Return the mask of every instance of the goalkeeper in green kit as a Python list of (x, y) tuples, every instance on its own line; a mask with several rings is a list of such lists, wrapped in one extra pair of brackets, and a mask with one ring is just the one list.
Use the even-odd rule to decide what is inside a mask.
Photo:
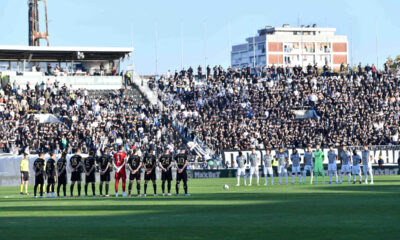
[(316, 179), (314, 184), (317, 184), (318, 180), (319, 173), (321, 173), (323, 181), (323, 184), (325, 184), (325, 176), (323, 163), (324, 161), (324, 154), (319, 145), (318, 146), (317, 144), (316, 149), (313, 154), (315, 161), (314, 168), (314, 172)]

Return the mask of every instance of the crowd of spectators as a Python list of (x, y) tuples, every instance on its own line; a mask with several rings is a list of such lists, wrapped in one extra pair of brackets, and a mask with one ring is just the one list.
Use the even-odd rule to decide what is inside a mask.
[[(127, 89), (103, 91), (96, 91), (96, 94), (84, 89), (73, 90), (71, 86), (59, 86), (58, 81), (52, 82), (48, 81), (34, 86), (27, 85), (23, 88), (16, 83), (9, 83), (0, 90), (0, 151), (16, 153), (29, 149), (31, 153), (55, 151), (56, 153), (64, 151), (71, 153), (77, 148), (81, 148), (83, 153), (88, 153), (90, 149), (101, 150), (107, 146), (124, 145), (127, 150), (132, 146), (138, 147), (143, 151), (150, 147), (156, 149), (169, 147), (173, 152), (183, 144), (181, 139), (172, 127), (172, 115), (162, 111), (158, 107), (147, 102), (134, 99), (134, 95), (140, 94), (131, 89)], [(53, 114), (61, 121), (50, 123), (42, 122), (37, 118), (38, 114)]]
[[(332, 73), (326, 68), (319, 69), (315, 66), (299, 67), (260, 67), (256, 69), (250, 67), (225, 69), (221, 67), (207, 68), (205, 75), (199, 66), (197, 76), (207, 76), (197, 78), (192, 68), (171, 74), (170, 72), (149, 82), (150, 86), (158, 95), (167, 109), (177, 111), (177, 115), (191, 136), (199, 138), (202, 142), (216, 150), (262, 148), (276, 148), (280, 146), (291, 147), (302, 147), (319, 144), (324, 147), (331, 145), (356, 145), (369, 144), (376, 145), (399, 144), (398, 136), (400, 128), (400, 79), (388, 71), (380, 71), (373, 65), (360, 66), (353, 69), (348, 66), (342, 65), (339, 72)], [(314, 117), (304, 118), (297, 116), (295, 110), (308, 110), (314, 113)]]
[[(235, 68), (209, 67), (203, 72), (201, 67), (197, 67), (197, 76), (193, 68), (164, 76), (149, 82), (150, 88), (156, 91), (164, 106), (162, 110), (158, 105), (138, 101), (133, 98), (134, 90), (126, 89), (96, 93), (83, 89), (74, 90), (71, 86), (61, 85), (58, 81), (42, 83), (32, 86), (28, 83), (23, 89), (15, 82), (3, 86), (0, 91), (0, 149), (4, 152), (14, 152), (29, 149), (31, 153), (55, 151), (72, 153), (72, 149), (79, 147), (85, 153), (92, 149), (101, 151), (105, 146), (124, 145), (128, 150), (130, 146), (136, 146), (144, 150), (149, 147), (160, 150), (169, 148), (173, 151), (185, 143), (171, 124), (177, 119), (183, 126), (184, 130), (189, 139), (197, 139), (217, 152), (224, 149), (276, 148), (280, 146), (291, 147), (304, 147), (309, 144), (325, 147), (332, 145), (356, 145), (369, 144), (376, 145), (399, 144), (398, 136), (400, 129), (400, 79), (386, 71), (380, 71), (373, 66), (358, 67), (354, 70), (343, 65), (340, 73), (334, 74), (313, 66), (289, 68), (285, 67)], [(54, 123), (41, 123), (36, 115), (48, 113), (54, 115), (61, 121)], [(314, 114), (303, 115), (310, 112)]]

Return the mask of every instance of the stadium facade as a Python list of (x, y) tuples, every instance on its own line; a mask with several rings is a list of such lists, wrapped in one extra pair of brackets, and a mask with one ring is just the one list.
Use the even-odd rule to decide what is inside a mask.
[(326, 64), (333, 69), (338, 69), (342, 63), (347, 65), (348, 61), (348, 41), (347, 36), (341, 35), (335, 35), (336, 28), (320, 28), (315, 25), (311, 26), (292, 27), (285, 23), (282, 27), (274, 27), (268, 26), (262, 29), (258, 30), (258, 35), (250, 37), (246, 39), (247, 43), (232, 46), (231, 55), (231, 67), (260, 66), (269, 66), (273, 65), (287, 67), (300, 66), (305, 67), (310, 64), (313, 65), (317, 64), (319, 68)]

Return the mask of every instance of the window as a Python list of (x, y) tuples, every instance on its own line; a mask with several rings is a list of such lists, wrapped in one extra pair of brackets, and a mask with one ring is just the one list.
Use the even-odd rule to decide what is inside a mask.
[(249, 51), (253, 51), (254, 47), (253, 49), (253, 44), (249, 44), (249, 49), (248, 47)]

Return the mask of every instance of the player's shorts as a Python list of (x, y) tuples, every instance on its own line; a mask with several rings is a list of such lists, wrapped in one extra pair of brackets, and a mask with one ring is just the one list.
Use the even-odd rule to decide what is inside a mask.
[(23, 181), (29, 181), (29, 173), (26, 171), (21, 171), (21, 174)]
[(102, 176), (100, 173), (100, 181), (103, 182), (109, 182), (110, 180), (110, 172), (109, 171), (105, 172)]
[(278, 171), (277, 169), (278, 174), (285, 173), (287, 173), (286, 165), (278, 165)]
[(239, 168), (238, 167), (237, 172), (236, 176), (246, 176), (246, 169), (244, 166), (243, 168)]
[(313, 167), (310, 165), (305, 165), (304, 167), (304, 171), (311, 171), (309, 172), (313, 171)]
[(329, 163), (328, 166), (328, 171), (337, 171), (337, 167), (336, 163)]
[(271, 176), (273, 176), (273, 168), (271, 167), (265, 167), (265, 165), (263, 171), (264, 169), (264, 175), (266, 176), (268, 174)]
[(87, 177), (85, 173), (85, 183), (94, 183), (95, 181), (95, 173), (93, 172), (88, 176)]
[(67, 178), (66, 174), (62, 174), (58, 176), (58, 184), (67, 184)]
[(322, 164), (320, 165), (315, 165), (314, 168), (314, 172), (324, 172), (324, 168)]
[(37, 175), (39, 176), (35, 176), (35, 184), (39, 184), (43, 185), (44, 183), (44, 175), (42, 174)]
[(72, 172), (71, 175), (71, 180), (72, 182), (79, 181), (80, 183), (81, 179), (81, 173), (76, 171), (74, 172)]
[(186, 180), (187, 182), (188, 176), (187, 178), (187, 173), (188, 172), (184, 171), (181, 173), (177, 173), (177, 177), (176, 181), (178, 182), (182, 181), (181, 180), (185, 182)]
[(355, 175), (356, 175), (360, 174), (360, 166), (358, 165), (354, 166), (352, 166), (352, 174)]
[(259, 176), (259, 168), (257, 167), (251, 167), (250, 170), (250, 176), (257, 175), (255, 176)]
[(172, 181), (172, 170), (170, 169), (166, 171), (167, 172), (162, 171), (161, 178), (162, 181)]
[(363, 172), (370, 172), (372, 169), (373, 168), (369, 165), (363, 165)]
[(55, 184), (55, 176), (48, 176), (47, 181), (48, 184)]
[(342, 165), (341, 168), (341, 172), (349, 172), (350, 174), (351, 170), (351, 166), (349, 164), (347, 165)]
[(145, 173), (145, 180), (148, 181), (150, 180), (155, 181), (156, 179), (156, 171), (154, 168), (150, 174)]
[(121, 169), (119, 172), (115, 172), (115, 180), (118, 180), (123, 179), (121, 180), (126, 181), (126, 173), (125, 169)]
[(292, 166), (292, 173), (300, 173), (301, 171), (301, 170), (300, 166)]
[(141, 180), (141, 171), (139, 170), (134, 174), (133, 175), (131, 171), (129, 175), (129, 180), (131, 181), (135, 180), (139, 181), (137, 180)]

